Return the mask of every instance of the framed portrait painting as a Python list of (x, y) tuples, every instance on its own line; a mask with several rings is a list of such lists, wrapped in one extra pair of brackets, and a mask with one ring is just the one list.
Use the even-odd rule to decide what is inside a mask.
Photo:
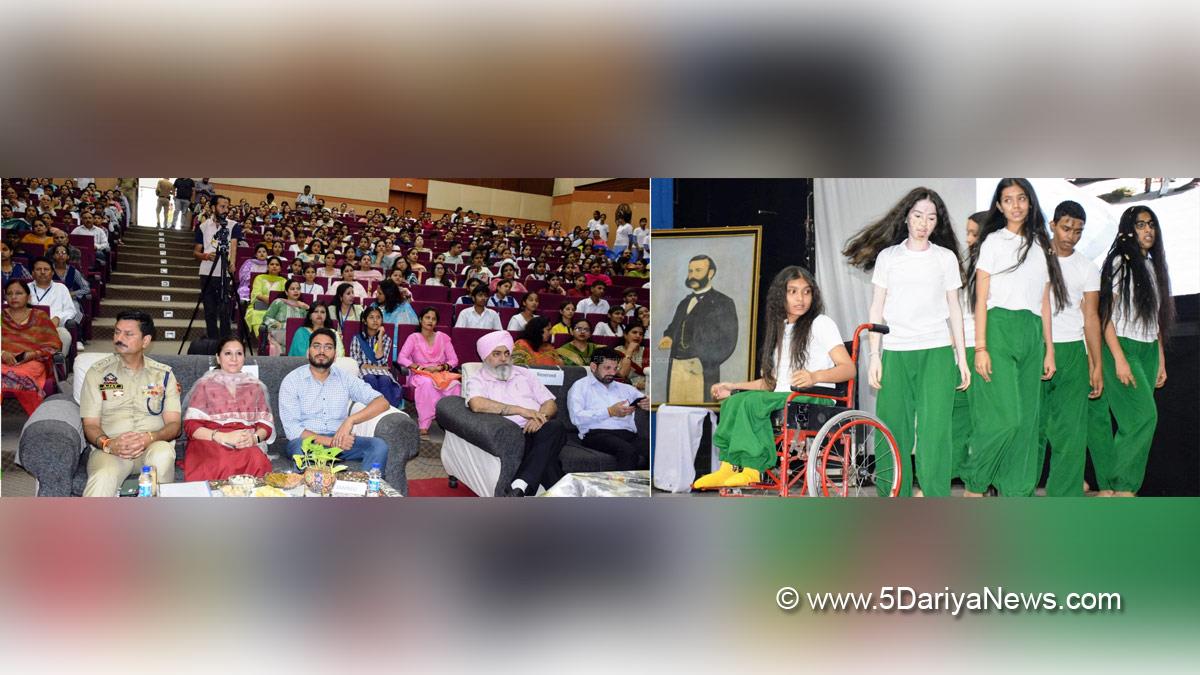
[(722, 228), (687, 228), (655, 231), (651, 306), (652, 326), (646, 340), (652, 349), (651, 399), (655, 405), (666, 404), (717, 408), (709, 389), (719, 381), (742, 381), (753, 379), (755, 364), (757, 301), (761, 238), (761, 228), (755, 225)]

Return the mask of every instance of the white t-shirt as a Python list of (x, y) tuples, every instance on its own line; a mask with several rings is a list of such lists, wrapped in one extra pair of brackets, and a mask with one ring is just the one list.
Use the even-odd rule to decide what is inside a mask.
[(990, 274), (989, 294), (986, 307), (990, 309), (996, 307), (1013, 310), (1026, 310), (1040, 316), (1045, 285), (1050, 281), (1044, 252), (1034, 245), (1028, 250), (1024, 263), (1015, 269), (1010, 269), (1018, 261), (1018, 252), (1024, 241), (1024, 236), (1003, 229), (989, 234), (981, 246), (976, 268)]
[[(1113, 313), (1112, 318), (1117, 336), (1142, 342), (1155, 342), (1158, 338), (1158, 327), (1157, 310), (1149, 325), (1144, 325), (1138, 321), (1134, 307), (1134, 299), (1130, 297), (1129, 317), (1123, 312), (1118, 284), (1122, 262), (1119, 258), (1114, 265), (1113, 282)], [(1148, 257), (1143, 257), (1143, 263), (1146, 267), (1157, 298), (1157, 288), (1153, 268)], [(1130, 293), (1134, 292), (1132, 280), (1130, 286)]]
[(590, 219), (587, 224), (587, 229), (589, 233), (593, 232), (599, 229), (601, 225), (599, 219)]
[[(835, 364), (829, 352), (838, 346), (844, 346), (837, 325), (831, 318), (823, 314), (816, 317), (812, 323), (807, 350), (807, 359), (801, 368), (810, 371), (825, 370), (833, 368)], [(776, 392), (790, 392), (792, 370), (790, 359), (791, 341), (794, 324), (787, 324), (779, 353), (776, 354), (777, 373)], [(817, 383), (816, 386), (835, 387), (830, 383)]]
[(632, 234), (633, 230), (632, 226), (626, 223), (618, 227), (616, 231), (614, 246), (623, 248), (629, 246), (629, 236)]
[(498, 313), (493, 309), (489, 308), (485, 308), (482, 314), (477, 313), (473, 306), (464, 309), (460, 311), (457, 317), (455, 325), (456, 328), (479, 328), (497, 330), (502, 330), (501, 320)]
[(1085, 292), (1098, 292), (1100, 284), (1100, 272), (1098, 267), (1079, 251), (1074, 251), (1070, 257), (1057, 257), (1068, 293), (1068, 304), (1063, 310), (1054, 314), (1052, 320), (1052, 338), (1055, 343), (1080, 341), (1084, 339), (1084, 318), (1082, 312), (1082, 301)]
[(594, 336), (609, 337), (623, 337), (624, 331), (622, 326), (618, 326), (615, 333), (609, 326), (607, 322), (602, 322), (597, 325), (593, 333)]
[(511, 331), (523, 331), (527, 324), (527, 321), (521, 312), (511, 316), (506, 330)]
[(948, 323), (949, 307), (945, 297), (948, 292), (962, 287), (957, 258), (954, 253), (943, 247), (933, 244), (923, 251), (915, 251), (908, 248), (907, 239), (899, 244), (886, 248), (878, 254), (872, 279), (873, 284), (888, 291), (882, 312), (884, 321), (890, 328), (890, 332), (883, 336), (883, 349), (895, 351), (914, 351), (948, 346), (952, 343)]
[(576, 303), (576, 313), (585, 314), (607, 314), (610, 307), (608, 301), (602, 298), (598, 303), (594, 302), (590, 296), (581, 300)]
[(639, 247), (645, 248), (647, 242), (649, 238), (649, 229), (639, 227), (634, 229), (633, 234), (636, 236)]

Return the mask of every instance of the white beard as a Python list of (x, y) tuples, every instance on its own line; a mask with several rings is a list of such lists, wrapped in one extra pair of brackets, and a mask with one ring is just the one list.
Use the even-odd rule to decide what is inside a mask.
[(513, 365), (491, 366), (484, 361), (483, 367), (487, 372), (500, 381), (507, 381), (511, 378)]

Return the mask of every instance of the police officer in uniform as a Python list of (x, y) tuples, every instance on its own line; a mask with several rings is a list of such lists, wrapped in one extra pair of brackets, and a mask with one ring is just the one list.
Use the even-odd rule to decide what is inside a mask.
[(159, 483), (173, 483), (175, 458), (174, 441), (181, 431), (181, 388), (170, 367), (143, 356), (156, 335), (152, 318), (141, 310), (126, 310), (117, 315), (113, 340), (115, 354), (103, 359), (90, 368), (85, 376), (80, 404), (84, 434), (91, 447), (87, 465), (88, 475), (84, 496), (112, 497), (127, 477), (140, 473), (143, 466), (155, 467)]

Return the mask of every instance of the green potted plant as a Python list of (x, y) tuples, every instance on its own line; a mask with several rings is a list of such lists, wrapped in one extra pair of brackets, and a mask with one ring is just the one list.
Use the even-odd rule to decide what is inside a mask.
[(314, 486), (319, 475), (321, 479), (320, 486), (320, 494), (324, 496), (330, 494), (336, 480), (335, 473), (346, 470), (348, 466), (336, 464), (342, 449), (337, 447), (328, 447), (316, 442), (314, 437), (308, 437), (302, 443), (302, 453), (293, 455), (298, 469), (303, 471), (304, 481), (310, 491), (317, 492)]

